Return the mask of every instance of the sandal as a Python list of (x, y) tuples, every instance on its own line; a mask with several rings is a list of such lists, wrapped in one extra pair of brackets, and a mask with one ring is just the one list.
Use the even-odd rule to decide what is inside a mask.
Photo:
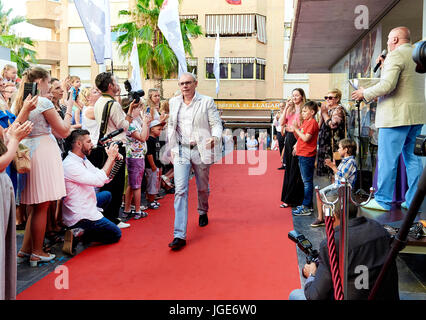
[(157, 209), (160, 207), (154, 202), (150, 203), (148, 205), (149, 210), (150, 209)]
[(135, 213), (134, 218), (134, 220), (136, 220), (147, 217), (148, 215), (148, 213), (143, 211)]
[(280, 208), (287, 208), (290, 206), (288, 204), (284, 203), (283, 202), (280, 206)]
[(167, 176), (163, 175), (161, 177), (163, 181), (167, 186), (171, 187), (173, 186), (171, 182), (170, 181), (170, 180)]
[(31, 256), (31, 254), (23, 252), (24, 251), (19, 250), (17, 256), (17, 264), (19, 264), (29, 261), (29, 260)]

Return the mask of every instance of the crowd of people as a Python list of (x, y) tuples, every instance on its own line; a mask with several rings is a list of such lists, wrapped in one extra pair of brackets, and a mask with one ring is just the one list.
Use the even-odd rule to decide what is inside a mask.
[[(7, 241), (0, 246), (2, 256), (18, 255), (13, 259), (19, 264), (28, 263), (34, 267), (39, 263), (51, 261), (56, 256), (50, 251), (54, 244), (63, 242), (64, 252), (74, 255), (77, 243), (113, 243), (121, 239), (121, 229), (130, 227), (129, 219), (147, 218), (149, 210), (157, 210), (160, 206), (159, 199), (174, 192), (174, 171), (167, 154), (160, 151), (167, 142), (168, 100), (161, 102), (159, 89), (149, 89), (147, 97), (137, 100), (121, 99), (121, 90), (113, 74), (104, 71), (96, 77), (95, 86), (81, 88), (80, 77), (70, 76), (62, 80), (51, 77), (48, 71), (40, 67), (30, 67), (18, 79), (16, 67), (8, 65), (4, 68), (0, 82), (0, 147), (2, 212), (1, 217), (2, 235)], [(16, 266), (2, 259), (1, 263), (2, 285), (0, 299), (15, 297), (14, 285), (8, 285), (8, 281), (16, 280)], [(18, 148), (25, 150), (30, 160), (30, 168), (25, 172), (18, 172), (16, 154)], [(21, 248), (16, 248), (16, 230), (25, 230)], [(37, 94), (33, 96), (24, 89), (34, 82), (37, 86)], [(141, 204), (144, 196), (148, 205)]]
[[(337, 89), (329, 90), (322, 103), (308, 100), (302, 88), (293, 89), (291, 97), (281, 104), (273, 122), (278, 133), (271, 139), (266, 131), (260, 131), (257, 138), (253, 131), (240, 129), (237, 135), (224, 127), (213, 98), (197, 93), (197, 77), (191, 73), (181, 74), (178, 83), (180, 90), (175, 96), (162, 102), (159, 89), (150, 89), (145, 98), (126, 97), (122, 99), (120, 87), (113, 73), (103, 72), (97, 75), (94, 86), (83, 88), (79, 76), (70, 76), (62, 80), (51, 78), (49, 72), (39, 67), (28, 68), (19, 80), (15, 67), (7, 65), (3, 70), (0, 85), (0, 220), (0, 255), (7, 258), (0, 260), (0, 299), (14, 299), (16, 291), (16, 263), (28, 263), (33, 267), (56, 258), (48, 246), (61, 240), (59, 234), (64, 233), (64, 251), (72, 255), (78, 242), (111, 244), (120, 241), (121, 229), (130, 227), (130, 219), (138, 220), (147, 217), (150, 210), (160, 209), (160, 188), (173, 195), (175, 215), (173, 237), (168, 246), (173, 250), (180, 250), (186, 245), (188, 213), (188, 192), (191, 173), (195, 175), (198, 197), (199, 227), (208, 225), (209, 169), (227, 150), (278, 150), (281, 157), (280, 169), (285, 169), (280, 208), (293, 207), (293, 216), (312, 215), (314, 206), (313, 176), (328, 176), (330, 184), (320, 189), (320, 194), (336, 196), (336, 191), (344, 180), (354, 187), (357, 171), (355, 157), (358, 145), (348, 137), (347, 114), (341, 103), (342, 93)], [(424, 78), (417, 77), (411, 69), (397, 70), (410, 76), (399, 77), (394, 66), (410, 62), (409, 31), (405, 28), (398, 28), (390, 32), (388, 44), (391, 53), (384, 63), (384, 80), (372, 88), (356, 90), (353, 95), (355, 99), (386, 97), (378, 104), (376, 122), (379, 126), (379, 190), (371, 208), (378, 210), (389, 210), (395, 178), (395, 161), (402, 152), (409, 166), (409, 189), (406, 198), (408, 207), (416, 189), (422, 166), (420, 160), (413, 155), (414, 139), (426, 121), (424, 99), (412, 101), (396, 88), (404, 81), (411, 81), (412, 86), (424, 91)], [(300, 298), (324, 299), (329, 297), (332, 291), (329, 266), (305, 266), (304, 273), (311, 279), (303, 292), (294, 293)], [(381, 231), (379, 239), (372, 234), (382, 227), (363, 218), (350, 226), (380, 243), (383, 248), (388, 247), (389, 237)], [(18, 172), (16, 153), (18, 148), (26, 151), (30, 158), (30, 168), (25, 172)], [(311, 227), (319, 227), (325, 224), (322, 209), (317, 196), (318, 217)], [(26, 229), (21, 248), (16, 249), (16, 229)], [(33, 96), (25, 90), (30, 83), (37, 84), (38, 92)], [(373, 257), (383, 257), (383, 252), (372, 246)], [(415, 111), (402, 113), (398, 110), (401, 100), (406, 108)], [(365, 240), (358, 237), (352, 242), (361, 247)], [(316, 271), (328, 279), (314, 279)], [(393, 286), (391, 298), (395, 298), (397, 287)], [(392, 144), (388, 147), (384, 139), (392, 139)], [(381, 265), (369, 260), (365, 264)], [(334, 212), (338, 222), (340, 212)], [(146, 206), (141, 203), (144, 196), (146, 200)], [(327, 255), (322, 245), (323, 258)], [(317, 291), (319, 284), (325, 288)]]

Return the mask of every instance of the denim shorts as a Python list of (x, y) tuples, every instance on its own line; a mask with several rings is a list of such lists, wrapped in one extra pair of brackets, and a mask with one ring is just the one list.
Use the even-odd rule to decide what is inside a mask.
[(142, 181), (145, 167), (145, 159), (141, 158), (126, 158), (126, 162), (128, 174), (128, 184), (132, 190), (138, 189), (141, 188)]

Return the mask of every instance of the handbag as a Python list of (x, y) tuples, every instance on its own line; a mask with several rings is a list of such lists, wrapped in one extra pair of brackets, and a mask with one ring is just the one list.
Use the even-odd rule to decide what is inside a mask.
[(15, 156), (13, 160), (13, 163), (17, 172), (17, 173), (22, 174), (28, 173), (30, 171), (31, 167), (31, 161), (30, 152), (29, 148), (22, 144), (19, 144)]

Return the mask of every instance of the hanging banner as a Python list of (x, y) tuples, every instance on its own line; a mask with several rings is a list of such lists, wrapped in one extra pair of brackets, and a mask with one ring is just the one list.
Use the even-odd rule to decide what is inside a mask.
[(179, 62), (179, 77), (183, 72), (187, 72), (187, 66), (185, 52), (181, 32), (179, 15), (178, 0), (165, 0), (159, 14), (158, 22), (158, 26), (161, 31), (168, 42), (169, 45), (175, 54)]
[(222, 109), (247, 110), (279, 110), (281, 106), (279, 106), (282, 101), (277, 100), (269, 101), (251, 101), (247, 100), (233, 101), (221, 101), (215, 100), (215, 103), (218, 109)]

